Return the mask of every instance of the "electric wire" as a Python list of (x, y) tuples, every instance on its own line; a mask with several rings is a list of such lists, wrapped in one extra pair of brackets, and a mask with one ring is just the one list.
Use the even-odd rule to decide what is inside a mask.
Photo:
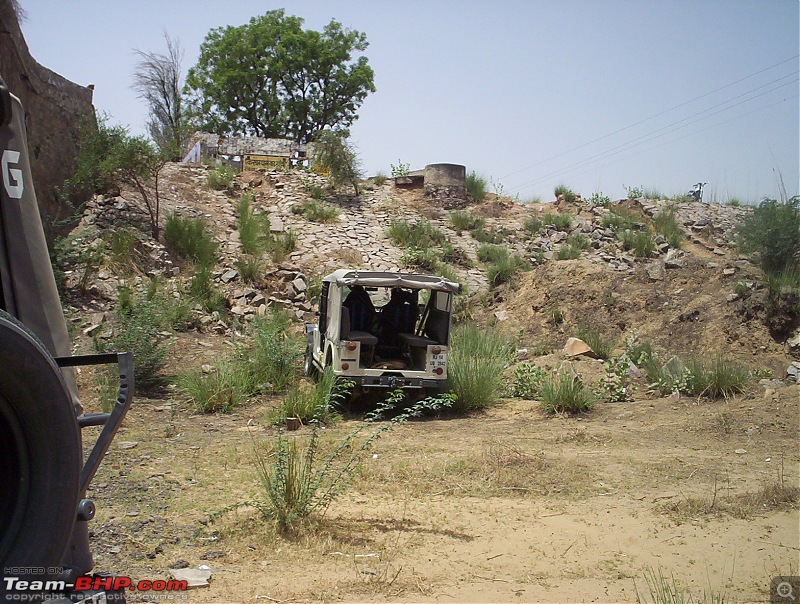
[(540, 161), (500, 177), (501, 180), (563, 156), (630, 129), (701, 99), (716, 93), (789, 62), (799, 58), (800, 54), (789, 58), (765, 68), (720, 87), (686, 101), (629, 125), (562, 152)]

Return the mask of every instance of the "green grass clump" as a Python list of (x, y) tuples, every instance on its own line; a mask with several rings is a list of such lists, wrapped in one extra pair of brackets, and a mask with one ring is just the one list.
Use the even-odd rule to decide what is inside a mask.
[(491, 244), (482, 244), (477, 251), (478, 259), (489, 264), (487, 268), (487, 277), (492, 285), (498, 285), (507, 282), (516, 274), (530, 268), (527, 262), (517, 254), (511, 254), (508, 249), (502, 246)]
[(587, 249), (591, 246), (589, 240), (582, 234), (568, 236), (564, 243), (559, 249), (556, 255), (556, 260), (561, 260), (576, 259), (580, 257), (582, 251)]
[(688, 374), (684, 393), (697, 396), (706, 396), (713, 399), (720, 398), (726, 398), (745, 391), (751, 380), (751, 375), (747, 368), (726, 359), (718, 355), (710, 364), (697, 359), (691, 360), (687, 365)]
[(410, 248), (427, 249), (434, 246), (443, 244), (446, 240), (444, 233), (431, 223), (426, 220), (422, 220), (415, 222), (402, 219), (392, 221), (386, 232), (387, 236), (396, 244), (401, 247)]
[(465, 185), (468, 193), (473, 200), (479, 202), (484, 200), (487, 191), (488, 183), (486, 178), (478, 175), (475, 171), (471, 171), (467, 176)]
[(740, 207), (745, 204), (739, 199), (734, 197), (735, 198), (730, 198), (726, 203), (726, 205), (733, 207)]
[(405, 267), (410, 267), (430, 271), (436, 271), (441, 263), (437, 252), (432, 249), (409, 248), (400, 256), (400, 263)]
[(635, 225), (639, 222), (639, 218), (637, 214), (627, 209), (623, 206), (618, 206), (611, 209), (609, 213), (602, 215), (601, 224), (604, 228), (609, 228), (617, 230), (633, 229)]
[(667, 241), (672, 248), (679, 248), (684, 237), (683, 231), (677, 219), (676, 211), (674, 207), (670, 207), (659, 212), (654, 219), (654, 225), (656, 232), (662, 235)]
[(257, 255), (263, 252), (265, 248), (265, 244), (270, 235), (270, 225), (268, 216), (255, 214), (252, 205), (254, 199), (252, 195), (248, 194), (243, 194), (237, 205), (237, 210), (239, 214), (238, 223), (238, 228), (239, 238), (242, 249), (246, 254)]
[(211, 189), (218, 190), (225, 190), (231, 186), (235, 173), (232, 167), (223, 164), (209, 171), (207, 177), (207, 184)]
[(208, 373), (197, 370), (187, 372), (181, 375), (177, 382), (178, 390), (192, 406), (195, 411), (205, 413), (228, 413), (246, 400), (248, 395), (248, 376), (245, 368), (238, 364), (228, 360), (224, 360)]
[(611, 355), (615, 343), (614, 339), (606, 337), (598, 328), (581, 324), (577, 330), (577, 337), (585, 342), (600, 359), (608, 359)]
[(503, 371), (513, 357), (514, 350), (513, 343), (497, 330), (486, 330), (474, 324), (467, 324), (454, 329), (449, 357), (447, 386), (456, 394), (457, 400), (453, 407), (454, 411), (472, 411), (488, 408), (498, 402), (505, 386)]
[(560, 213), (556, 214), (549, 212), (543, 216), (542, 221), (545, 226), (551, 226), (558, 230), (564, 230), (570, 228), (572, 225), (573, 220), (571, 215), (567, 213)]
[(243, 282), (252, 284), (258, 281), (262, 274), (264, 269), (264, 263), (261, 258), (253, 256), (247, 255), (236, 260), (234, 264)]
[(275, 263), (282, 263), (296, 248), (298, 236), (293, 232), (288, 230), (284, 232), (273, 234), (272, 232), (266, 242), (266, 251)]
[(741, 250), (758, 261), (765, 274), (777, 275), (789, 270), (799, 271), (800, 265), (800, 195), (785, 202), (779, 202), (773, 199), (765, 199), (745, 217), (739, 228), (740, 246)]
[(386, 174), (380, 171), (374, 176), (373, 180), (374, 184), (378, 186), (382, 186), (386, 182), (388, 178)]
[(302, 204), (293, 206), (291, 212), (302, 215), (308, 220), (312, 222), (323, 223), (331, 223), (337, 221), (339, 217), (339, 209), (331, 204), (314, 199), (304, 201)]
[(107, 261), (114, 269), (127, 274), (143, 271), (146, 257), (144, 253), (139, 231), (132, 227), (123, 227), (106, 233), (103, 237), (105, 244), (104, 248), (107, 255)]
[(299, 362), (303, 355), (305, 346), (302, 338), (290, 331), (291, 321), (287, 313), (275, 310), (263, 316), (257, 317), (251, 322), (251, 339), (238, 350), (237, 356), (240, 362), (249, 367), (250, 392), (254, 394), (260, 392), (274, 393), (282, 392), (298, 379), (299, 373)]
[(479, 246), (477, 250), (477, 256), (480, 261), (489, 263), (496, 262), (509, 258), (509, 252), (507, 248), (501, 245), (489, 244), (484, 243)]
[(341, 388), (337, 388), (336, 376), (328, 369), (320, 375), (316, 383), (311, 385), (296, 383), (291, 385), (277, 409), (274, 420), (279, 425), (284, 423), (287, 418), (299, 418), (302, 422), (317, 421), (328, 424), (336, 415), (336, 404), (339, 399), (344, 398), (344, 394)]
[(485, 220), (483, 217), (477, 216), (468, 211), (461, 210), (457, 210), (450, 213), (448, 218), (452, 228), (460, 234), (463, 231), (472, 231), (472, 230), (485, 227)]
[(635, 257), (644, 258), (650, 257), (656, 248), (656, 244), (649, 230), (637, 231), (626, 230), (618, 232), (618, 236), (622, 244), (624, 249), (633, 253)]
[(535, 216), (529, 216), (524, 222), (524, 228), (532, 234), (537, 234), (543, 226), (543, 222), (539, 218)]
[(568, 187), (564, 184), (561, 184), (555, 187), (554, 192), (557, 200), (559, 196), (563, 196), (564, 201), (571, 203), (575, 201), (577, 197), (575, 193)]
[(505, 241), (507, 232), (503, 229), (497, 231), (493, 229), (485, 229), (481, 227), (470, 230), (471, 236), (477, 241), (483, 243), (488, 243), (497, 244)]
[(637, 604), (692, 604), (696, 602), (700, 604), (725, 604), (728, 600), (725, 591), (717, 592), (709, 587), (709, 591), (704, 591), (702, 595), (695, 598), (687, 587), (680, 584), (672, 573), (668, 578), (660, 567), (657, 572), (651, 568), (644, 570), (644, 581), (648, 592), (640, 592), (635, 580), (634, 584)]
[(195, 270), (191, 277), (189, 285), (189, 294), (192, 300), (199, 305), (207, 312), (225, 312), (227, 301), (225, 296), (214, 283), (213, 274), (211, 268), (204, 265), (199, 265)]
[(595, 398), (591, 391), (585, 387), (580, 378), (565, 370), (543, 381), (539, 389), (539, 394), (544, 410), (549, 413), (581, 413), (589, 410), (594, 406)]
[(207, 229), (203, 220), (199, 217), (194, 218), (182, 217), (175, 213), (169, 213), (166, 218), (164, 229), (164, 239), (168, 248), (180, 258), (194, 262), (202, 266), (210, 266), (214, 264), (218, 247), (211, 234)]

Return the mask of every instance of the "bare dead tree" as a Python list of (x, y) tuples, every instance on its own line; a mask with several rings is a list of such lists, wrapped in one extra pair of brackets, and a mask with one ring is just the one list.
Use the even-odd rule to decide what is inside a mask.
[(182, 101), (182, 63), (184, 52), (178, 40), (173, 40), (165, 31), (164, 35), (167, 49), (166, 54), (134, 50), (140, 59), (135, 70), (133, 88), (148, 104), (150, 116), (148, 122), (149, 133), (167, 159), (180, 160), (185, 149), (188, 137), (188, 127)]

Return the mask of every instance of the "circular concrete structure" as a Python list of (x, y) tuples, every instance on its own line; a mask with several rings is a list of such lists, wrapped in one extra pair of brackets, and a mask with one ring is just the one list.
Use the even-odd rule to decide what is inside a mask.
[(440, 163), (436, 164), (430, 164), (425, 167), (424, 172), (424, 181), (425, 185), (452, 187), (464, 187), (466, 178), (466, 167), (462, 165), (445, 163)]

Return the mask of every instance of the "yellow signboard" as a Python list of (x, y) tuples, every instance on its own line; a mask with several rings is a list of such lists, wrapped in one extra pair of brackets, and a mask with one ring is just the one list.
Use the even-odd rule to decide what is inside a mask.
[(290, 164), (289, 157), (264, 155), (243, 155), (243, 171), (261, 170), (282, 169), (288, 169)]

